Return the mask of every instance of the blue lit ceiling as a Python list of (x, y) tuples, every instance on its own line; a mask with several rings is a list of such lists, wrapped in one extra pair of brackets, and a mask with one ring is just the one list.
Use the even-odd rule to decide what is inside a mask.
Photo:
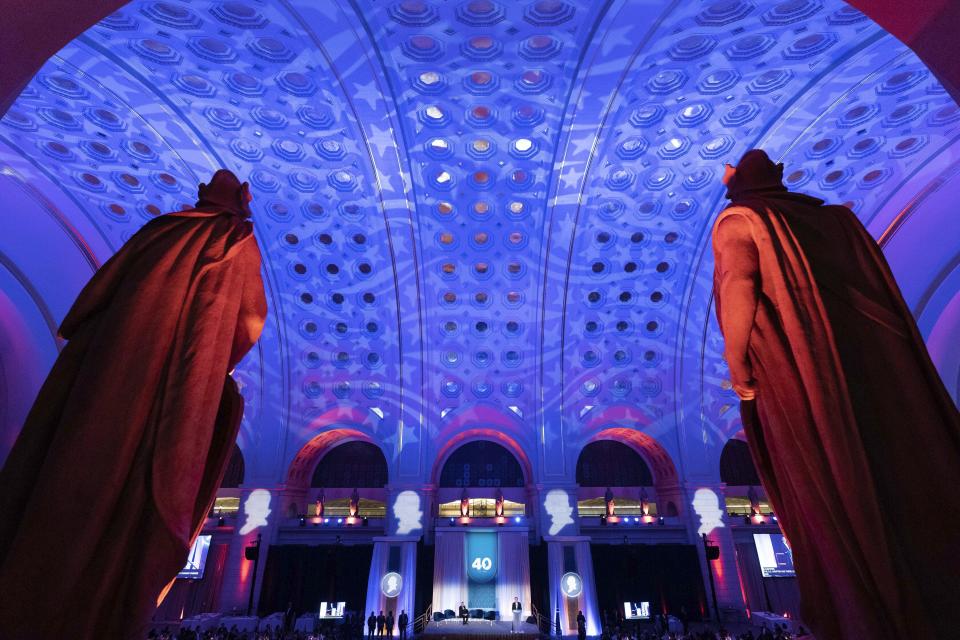
[[(443, 443), (475, 424), (500, 430), (527, 453), (541, 481), (570, 477), (582, 444), (610, 425), (633, 427), (650, 437), (686, 476), (715, 475), (720, 446), (739, 429), (711, 305), (708, 229), (722, 201), (721, 165), (757, 145), (786, 162), (788, 185), (849, 204), (890, 248), (892, 262), (927, 334), (955, 335), (957, 286), (957, 235), (937, 233), (942, 207), (932, 206), (936, 193), (955, 192), (960, 110), (913, 54), (841, 0), (680, 2), (663, 0), (405, 1), (338, 0), (134, 1), (78, 38), (48, 62), (2, 121), (0, 144), (3, 190), (26, 189), (94, 263), (101, 262), (150, 217), (194, 201), (196, 184), (223, 165), (250, 179), (272, 314), (262, 341), (237, 372), (249, 405), (240, 442), (254, 475), (280, 479), (299, 449), (326, 429), (346, 425), (386, 449), (395, 482), (426, 478)], [(941, 362), (952, 391), (957, 389), (956, 347), (946, 347)], [(19, 266), (52, 260), (39, 243)], [(72, 296), (83, 279), (63, 286)]]

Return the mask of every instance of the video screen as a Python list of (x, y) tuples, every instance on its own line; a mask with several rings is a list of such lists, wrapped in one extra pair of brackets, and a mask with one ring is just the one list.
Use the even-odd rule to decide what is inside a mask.
[(319, 613), (319, 618), (324, 619), (339, 619), (344, 617), (345, 607), (345, 602), (321, 602)]
[(183, 569), (177, 575), (177, 579), (202, 579), (207, 558), (212, 538), (212, 535), (200, 535), (195, 540), (189, 552), (187, 563)]
[(644, 619), (650, 619), (650, 602), (624, 602), (624, 617), (629, 620)]
[(754, 540), (763, 577), (795, 577), (795, 572), (792, 557), (792, 552), (783, 534), (754, 534)]

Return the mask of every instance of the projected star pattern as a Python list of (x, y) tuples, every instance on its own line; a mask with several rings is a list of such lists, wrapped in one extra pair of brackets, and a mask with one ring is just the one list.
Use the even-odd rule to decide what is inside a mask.
[[(57, 182), (115, 249), (149, 218), (193, 201), (196, 184), (224, 165), (251, 180), (258, 238), (264, 253), (271, 315), (260, 346), (237, 370), (248, 404), (242, 441), (246, 456), (284, 441), (288, 457), (325, 426), (315, 421), (342, 408), (370, 417), (358, 428), (396, 459), (415, 451), (397, 473), (415, 475), (430, 467), (431, 439), (451, 419), (481, 404), (507, 415), (519, 442), (568, 442), (570, 459), (587, 436), (578, 426), (602, 408), (623, 404), (642, 409), (651, 432), (672, 455), (691, 464), (714, 464), (724, 441), (739, 429), (710, 304), (709, 225), (721, 205), (720, 165), (759, 143), (786, 162), (788, 184), (846, 202), (867, 222), (939, 153), (956, 154), (960, 112), (914, 55), (841, 0), (685, 2), (668, 10), (663, 2), (590, 3), (570, 0), (434, 2), (146, 2), (137, 0), (87, 32), (48, 62), (2, 121), (0, 151), (27, 181), (35, 171)], [(261, 452), (263, 468), (288, 464)], [(692, 454), (690, 442), (716, 445)]]

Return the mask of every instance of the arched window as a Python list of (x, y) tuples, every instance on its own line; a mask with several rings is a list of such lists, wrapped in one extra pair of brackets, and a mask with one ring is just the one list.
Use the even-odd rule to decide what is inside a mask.
[(610, 440), (599, 440), (589, 444), (582, 450), (577, 463), (576, 478), (579, 485), (585, 487), (644, 487), (653, 486), (653, 476), (645, 460), (631, 447), (623, 443)]
[(239, 447), (235, 443), (231, 457), (221, 483), (221, 488), (237, 488), (244, 482), (245, 466), (243, 456)]
[(388, 474), (386, 458), (377, 446), (367, 442), (353, 441), (336, 446), (321, 458), (314, 471), (311, 484), (312, 488), (381, 488), (387, 484)]
[(720, 463), (720, 471), (721, 481), (728, 486), (759, 486), (761, 483), (754, 465), (747, 443), (738, 439), (731, 439), (725, 446), (721, 454)]
[(512, 453), (502, 446), (493, 442), (480, 440), (465, 444), (453, 452), (442, 467), (439, 483), (439, 487), (521, 487), (525, 484), (523, 471), (519, 463)]

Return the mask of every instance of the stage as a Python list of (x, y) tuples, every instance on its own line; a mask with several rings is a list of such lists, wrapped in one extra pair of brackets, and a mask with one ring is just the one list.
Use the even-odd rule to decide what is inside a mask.
[(485, 640), (533, 640), (540, 637), (540, 631), (536, 625), (524, 622), (520, 624), (520, 630), (516, 633), (511, 632), (511, 621), (494, 621), (472, 620), (468, 625), (463, 625), (459, 619), (450, 619), (438, 622), (433, 621), (428, 624), (421, 635), (440, 637), (453, 637), (458, 638), (481, 637)]

